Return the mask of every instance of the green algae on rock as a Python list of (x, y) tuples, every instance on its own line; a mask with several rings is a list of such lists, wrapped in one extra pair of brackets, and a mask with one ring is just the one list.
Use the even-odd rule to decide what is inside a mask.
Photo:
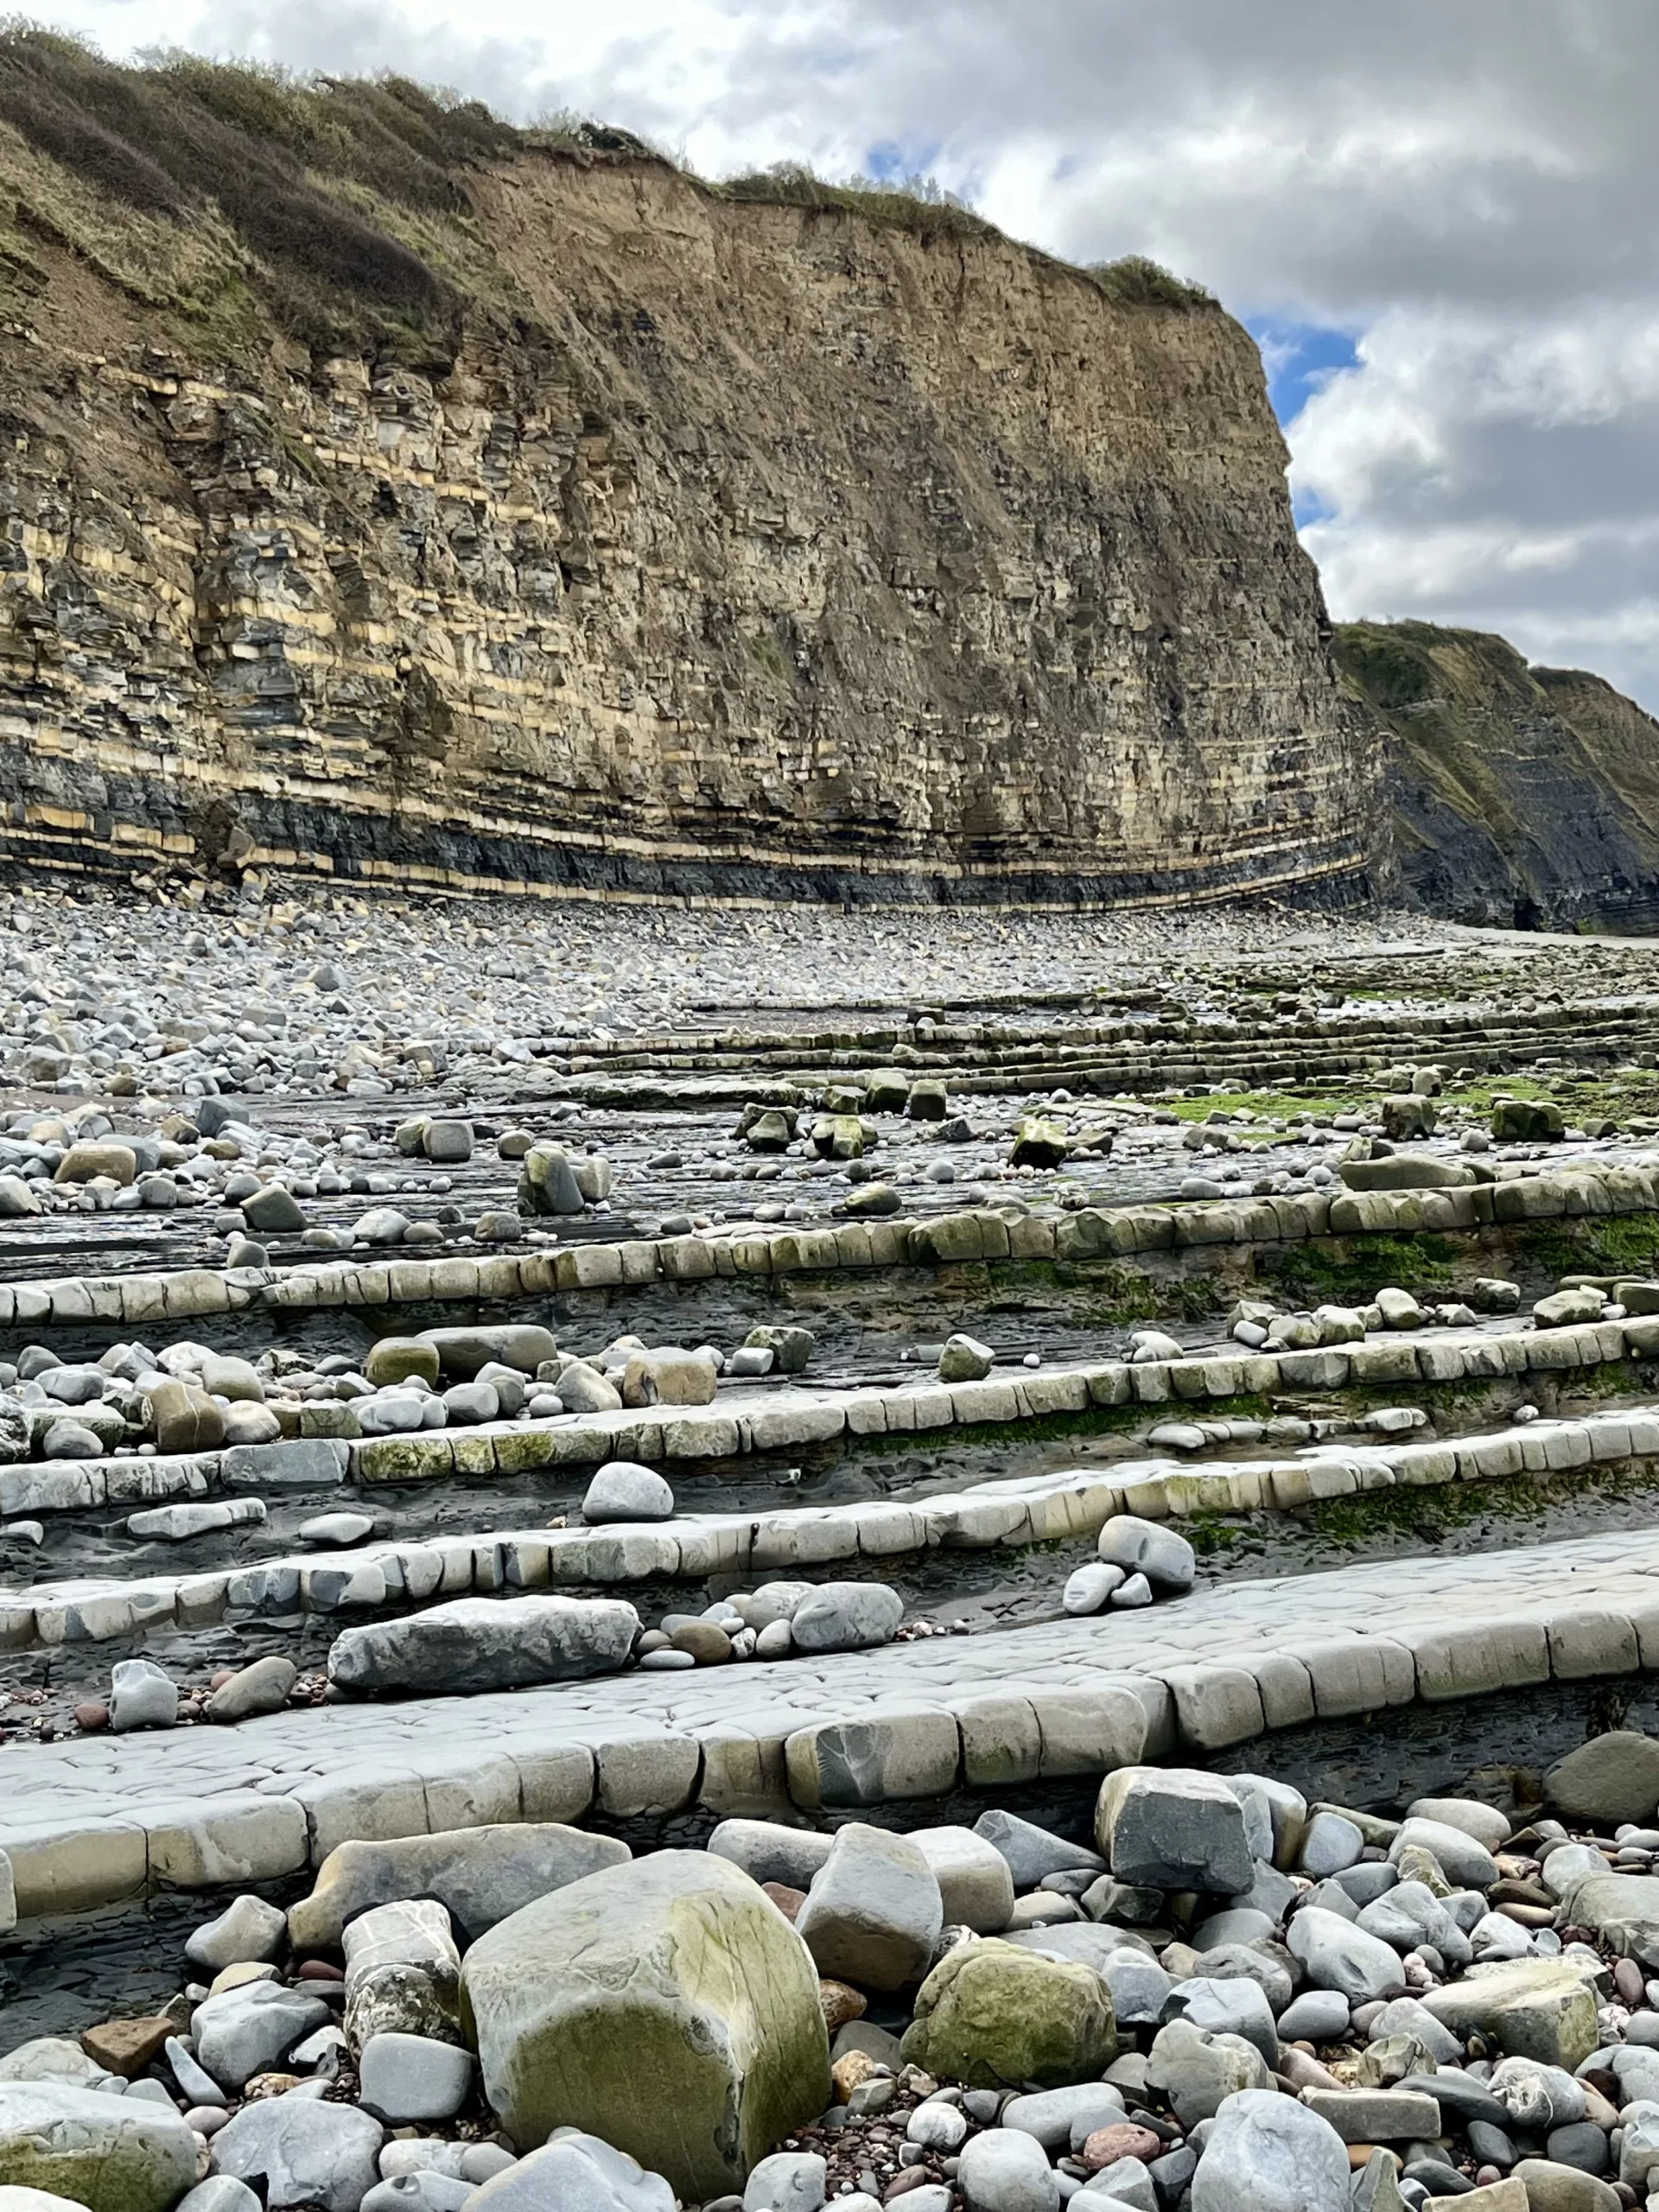
[(696, 2202), (741, 2188), (750, 2167), (779, 2139), (823, 2111), (831, 2098), (827, 2037), (811, 1958), (778, 1908), (733, 1864), (699, 1852), (671, 1851), (586, 1877), (501, 1922), (468, 1951), (461, 1980), (464, 2022), (478, 2050), (486, 2094), (517, 2144), (529, 2150), (563, 2125), (590, 2131), (666, 2177), (680, 2196)]

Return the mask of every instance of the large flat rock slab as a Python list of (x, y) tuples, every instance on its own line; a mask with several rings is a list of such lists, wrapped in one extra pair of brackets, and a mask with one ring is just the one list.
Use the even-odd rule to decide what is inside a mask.
[(1479, 1557), (1378, 1562), (1288, 1580), (1236, 1581), (1200, 1591), (1179, 1605), (747, 1669), (626, 1675), (531, 1690), (287, 1711), (223, 1730), (81, 1738), (0, 1750), (7, 1818), (0, 1831), (21, 1917), (137, 1894), (155, 1878), (190, 1885), (270, 1878), (321, 1860), (334, 1845), (507, 1820), (577, 1820), (594, 1806), (614, 1816), (677, 1810), (696, 1801), (726, 1812), (933, 1796), (954, 1788), (1095, 1773), (1144, 1758), (1210, 1753), (1281, 1726), (1659, 1666), (1659, 1535), (1618, 1533)]

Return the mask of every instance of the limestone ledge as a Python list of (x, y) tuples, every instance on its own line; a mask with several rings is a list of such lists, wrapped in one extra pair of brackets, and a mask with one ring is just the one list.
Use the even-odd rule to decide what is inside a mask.
[(313, 1438), (203, 1454), (30, 1462), (0, 1468), (0, 1515), (74, 1511), (325, 1477), (314, 1466), (286, 1477), (284, 1454), (344, 1453), (352, 1480), (362, 1484), (499, 1478), (552, 1468), (594, 1466), (618, 1458), (652, 1463), (725, 1459), (876, 1435), (913, 1434), (1128, 1407), (1155, 1408), (1286, 1392), (1452, 1385), (1540, 1373), (1559, 1376), (1659, 1357), (1659, 1316), (1507, 1332), (1439, 1331), (1306, 1351), (1202, 1354), (1172, 1361), (1077, 1363), (969, 1382), (840, 1389), (802, 1386), (733, 1391), (708, 1407), (651, 1408), (342, 1441)]
[(833, 1227), (583, 1243), (553, 1251), (430, 1260), (397, 1259), (271, 1270), (199, 1268), (0, 1286), (0, 1329), (107, 1323), (136, 1327), (257, 1308), (301, 1311), (446, 1301), (497, 1302), (543, 1295), (756, 1275), (891, 1267), (938, 1267), (994, 1261), (1090, 1262), (1240, 1244), (1277, 1244), (1329, 1237), (1455, 1233), (1566, 1218), (1640, 1215), (1659, 1211), (1659, 1169), (1585, 1164), (1491, 1184), (1423, 1192), (1310, 1193), (1246, 1199), (1080, 1210), (1054, 1221), (1014, 1210), (975, 1209), (912, 1221), (901, 1217), (842, 1222)]
[[(329, 1613), (517, 1591), (734, 1575), (763, 1579), (844, 1560), (874, 1564), (931, 1550), (1018, 1547), (1090, 1537), (1115, 1514), (1177, 1520), (1203, 1514), (1295, 1510), (1320, 1501), (1395, 1487), (1431, 1487), (1599, 1467), (1631, 1467), (1659, 1457), (1659, 1406), (1639, 1406), (1578, 1420), (1540, 1421), (1482, 1434), (1395, 1445), (1319, 1446), (1293, 1458), (1181, 1464), (1164, 1458), (988, 1483), (919, 1501), (871, 1502), (783, 1510), (762, 1515), (688, 1514), (660, 1525), (508, 1530), (267, 1559), (252, 1565), (170, 1577), (84, 1579), (0, 1596), (0, 1649), (47, 1648), (170, 1629), (187, 1630), (265, 1614)], [(207, 1490), (210, 1471), (198, 1463), (175, 1462), (194, 1495)], [(63, 1462), (50, 1471), (67, 1484), (80, 1463)], [(426, 1464), (424, 1446), (442, 1437), (408, 1440)]]
[(196, 1888), (279, 1878), (318, 1864), (340, 1841), (437, 1832), (493, 1822), (670, 1815), (696, 1804), (722, 1815), (866, 1806), (1103, 1772), (1146, 1760), (1211, 1754), (1274, 1730), (1555, 1681), (1572, 1682), (1659, 1669), (1659, 1535), (1627, 1531), (1484, 1556), (1376, 1562), (1284, 1581), (1228, 1581), (1148, 1613), (1060, 1622), (763, 1669), (676, 1675), (630, 1675), (550, 1689), (288, 1713), (180, 1738), (101, 1737), (0, 1750), (9, 1818), (0, 1828), (0, 1924), (136, 1898), (157, 1884)]

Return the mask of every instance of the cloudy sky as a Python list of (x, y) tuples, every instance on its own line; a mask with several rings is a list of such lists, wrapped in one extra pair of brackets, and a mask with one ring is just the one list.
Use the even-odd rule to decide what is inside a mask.
[(311, 68), (397, 70), (461, 88), (519, 118), (572, 107), (643, 131), (710, 175), (797, 157), (830, 175), (930, 173), (1010, 231), (1080, 261), (1143, 251), (1212, 288), (1261, 339), (1292, 448), (1297, 508), (1338, 615), (1417, 616), (1503, 631), (1534, 659), (1595, 666), (1659, 710), (1659, 137), (1651, 113), (1659, 21), (1654, 0), (38, 0), (35, 11), (122, 55), (164, 41)]

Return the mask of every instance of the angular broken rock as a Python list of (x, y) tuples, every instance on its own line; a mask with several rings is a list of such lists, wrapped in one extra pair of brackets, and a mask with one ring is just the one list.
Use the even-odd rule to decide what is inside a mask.
[(859, 1821), (838, 1829), (831, 1849), (815, 1877), (795, 1926), (823, 1974), (849, 1980), (860, 1987), (891, 1990), (919, 1979), (934, 1954), (944, 1922), (940, 1885), (920, 1848), (909, 1839)]
[(621, 1600), (533, 1596), (499, 1601), (480, 1598), (462, 1599), (397, 1620), (372, 1622), (345, 1630), (329, 1649), (329, 1677), (343, 1688), (365, 1693), (390, 1690), (459, 1694), (582, 1678), (617, 1671), (626, 1663), (640, 1626), (635, 1608)]
[(707, 1853), (670, 1850), (587, 1877), (503, 1921), (468, 1950), (461, 1974), (463, 2018), (479, 2056), (487, 2100), (516, 2143), (531, 2149), (559, 2126), (587, 2130), (660, 2175), (687, 2201), (698, 2202), (739, 2189), (752, 2165), (778, 2141), (823, 2111), (830, 2099), (828, 2043), (813, 1963), (794, 1930), (754, 1883), (725, 1859)]
[(1185, 2020), (1176, 2020), (1160, 2029), (1147, 2060), (1147, 2085), (1161, 2093), (1183, 2126), (1188, 2129), (1215, 2115), (1227, 2099), (1242, 2091), (1268, 2089), (1272, 2074), (1257, 2047), (1242, 2037), (1198, 2029)]
[(1222, 1779), (1201, 1770), (1129, 1766), (1108, 1776), (1102, 1786), (1096, 1809), (1096, 1837), (1116, 1878), (1125, 1883), (1165, 1890), (1196, 1890), (1231, 1896), (1249, 1889), (1254, 1872), (1242, 1803)]

